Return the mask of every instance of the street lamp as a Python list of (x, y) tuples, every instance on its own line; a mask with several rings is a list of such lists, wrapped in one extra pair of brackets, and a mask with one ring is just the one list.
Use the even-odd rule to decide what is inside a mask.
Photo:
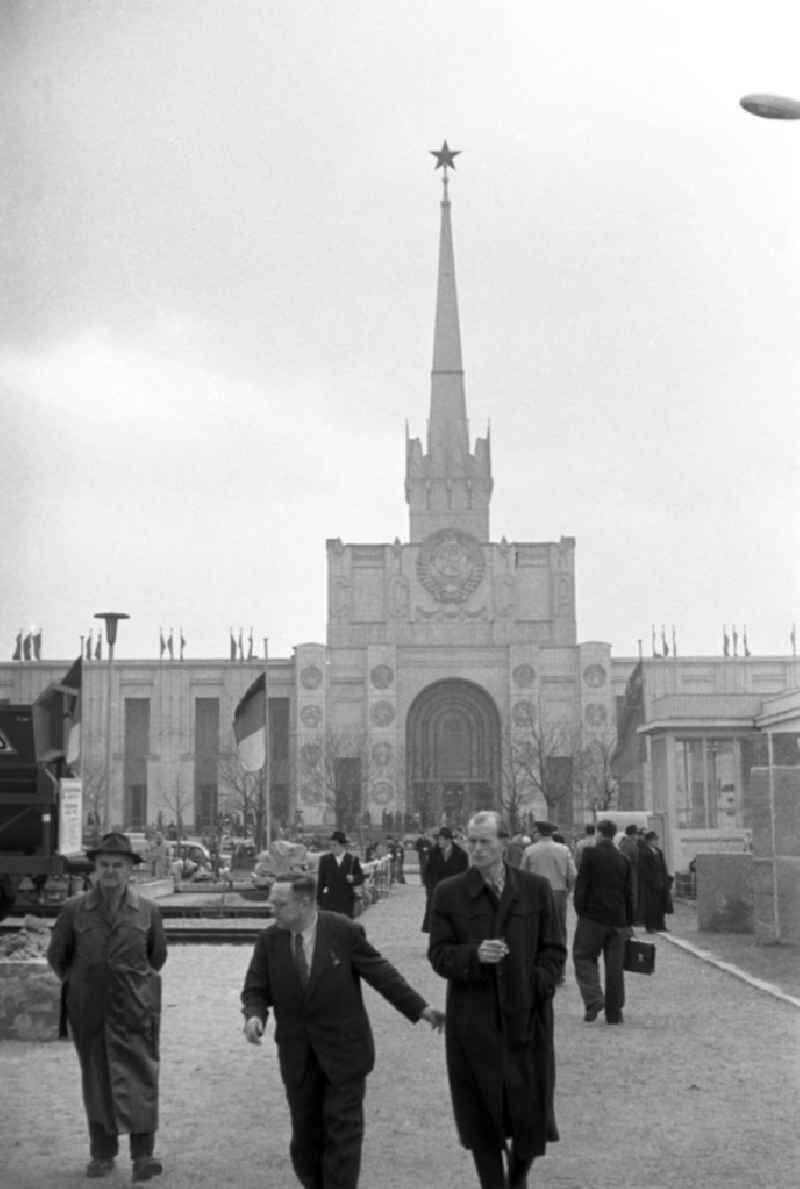
[(800, 119), (800, 101), (790, 98), (767, 94), (751, 94), (739, 99), (740, 106), (752, 115), (769, 119), (785, 120)]
[(105, 784), (103, 800), (102, 827), (102, 834), (107, 834), (110, 829), (111, 775), (111, 735), (112, 673), (112, 667), (114, 651), (117, 635), (118, 621), (131, 618), (127, 613), (113, 612), (99, 612), (93, 617), (105, 621), (106, 637), (108, 648), (108, 667), (106, 713), (105, 752)]

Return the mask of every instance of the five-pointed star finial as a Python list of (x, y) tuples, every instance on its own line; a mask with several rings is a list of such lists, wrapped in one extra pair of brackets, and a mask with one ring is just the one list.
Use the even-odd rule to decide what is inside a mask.
[(460, 151), (450, 149), (445, 138), (443, 142), (441, 149), (428, 151), (437, 158), (434, 168), (444, 167), (445, 171), (449, 168), (455, 169), (455, 156), (460, 155)]

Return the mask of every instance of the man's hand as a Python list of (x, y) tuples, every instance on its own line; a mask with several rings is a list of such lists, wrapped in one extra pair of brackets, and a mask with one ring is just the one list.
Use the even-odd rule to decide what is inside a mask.
[(262, 1040), (264, 1029), (261, 1020), (255, 1016), (251, 1016), (246, 1021), (244, 1027), (244, 1034), (248, 1042), (255, 1044), (260, 1044)]
[(354, 879), (353, 875), (348, 873), (345, 878), (348, 883), (351, 884), (353, 883)]
[(489, 939), (482, 941), (478, 947), (478, 955), (480, 963), (489, 964), (498, 964), (508, 953), (508, 947), (503, 939)]
[(441, 1032), (444, 1026), (446, 1017), (444, 1012), (441, 1012), (427, 1005), (421, 1014), (420, 1018), (426, 1020), (431, 1026), (434, 1029)]

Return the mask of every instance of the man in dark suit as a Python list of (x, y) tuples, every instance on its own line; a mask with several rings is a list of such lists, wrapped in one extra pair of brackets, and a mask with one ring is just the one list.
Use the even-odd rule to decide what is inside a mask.
[(426, 902), (423, 922), (421, 928), (426, 933), (430, 931), (430, 919), (431, 901), (434, 889), (442, 880), (466, 870), (469, 861), (466, 852), (454, 844), (452, 831), (449, 827), (441, 826), (436, 837), (436, 845), (431, 849), (422, 877), (426, 893)]
[(317, 873), (317, 899), (320, 908), (341, 913), (352, 918), (354, 914), (355, 889), (364, 882), (364, 875), (357, 856), (347, 850), (347, 838), (343, 831), (335, 830), (330, 837), (331, 849), (320, 860)]
[(278, 876), (270, 892), (276, 925), (260, 934), (246, 976), (242, 997), (246, 1039), (254, 1044), (261, 1041), (270, 1006), (274, 1010), (279, 1060), (292, 1122), (290, 1156), (297, 1176), (305, 1189), (357, 1189), (363, 1132), (363, 1104), (366, 1077), (375, 1064), (374, 1043), (361, 992), (362, 977), (413, 1023), (423, 1018), (434, 1028), (442, 1030), (445, 1015), (431, 1007), (368, 942), (363, 927), (334, 913), (316, 910), (314, 877), (303, 875)]
[[(626, 939), (631, 935), (633, 922), (632, 870), (628, 859), (615, 847), (616, 824), (605, 819), (596, 825), (596, 846), (584, 850), (574, 890), (574, 906), (579, 918), (573, 940), (573, 957), (576, 979), (584, 1004), (586, 1021), (591, 1022), (604, 1010), (607, 1024), (622, 1024), (625, 995), (623, 965)], [(600, 952), (604, 958), (605, 992), (601, 986), (598, 966)]]
[[(546, 1143), (558, 1139), (553, 1110), (554, 1060), (552, 998), (562, 972), (566, 955), (550, 885), (545, 878), (508, 866), (503, 860), (505, 837), (498, 814), (488, 810), (474, 814), (468, 825), (469, 869), (438, 884), (432, 899), (429, 957), (434, 970), (447, 980), (446, 1060), (455, 1120), (461, 1143), (471, 1150), (482, 1189), (525, 1189), (532, 1159), (545, 1153)], [(508, 1176), (503, 1167), (504, 1149), (508, 1157)]]

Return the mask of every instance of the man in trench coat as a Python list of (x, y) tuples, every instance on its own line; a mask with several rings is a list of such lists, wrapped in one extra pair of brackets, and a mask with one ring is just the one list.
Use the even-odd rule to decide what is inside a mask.
[[(429, 955), (434, 970), (448, 981), (446, 1009), (446, 1058), (455, 1120), (461, 1143), (471, 1150), (482, 1189), (526, 1189), (529, 1166), (558, 1135), (553, 1112), (554, 1062), (552, 997), (562, 974), (566, 953), (548, 880), (508, 866), (503, 860), (504, 836), (498, 813), (484, 810), (469, 820), (467, 842), (471, 866), (466, 872), (440, 882), (433, 895)], [(508, 1161), (507, 1177), (502, 1161), (505, 1149)]]
[(364, 881), (364, 875), (358, 857), (346, 849), (348, 845), (346, 834), (340, 830), (334, 830), (330, 837), (331, 848), (329, 853), (324, 854), (320, 859), (317, 872), (318, 904), (320, 908), (341, 913), (352, 918), (354, 914), (356, 890)]
[(46, 958), (65, 986), (67, 1016), (81, 1067), (83, 1096), (90, 1134), (90, 1160), (85, 1174), (93, 1179), (111, 1175), (118, 1150), (118, 1133), (129, 1133), (134, 1182), (146, 1181), (162, 1172), (161, 1162), (152, 1155), (158, 1122), (159, 1032), (160, 1014), (160, 970), (166, 959), (166, 945), (158, 907), (128, 885), (134, 865), (141, 861), (125, 834), (109, 833), (86, 855), (95, 862), (95, 881), (92, 890), (65, 903), (54, 926)]
[(436, 839), (436, 844), (430, 851), (425, 868), (421, 875), (426, 894), (425, 910), (421, 930), (427, 934), (430, 930), (430, 916), (432, 896), (436, 886), (443, 880), (464, 871), (468, 866), (468, 858), (465, 851), (454, 844), (452, 830), (448, 827), (444, 826), (439, 829)]

